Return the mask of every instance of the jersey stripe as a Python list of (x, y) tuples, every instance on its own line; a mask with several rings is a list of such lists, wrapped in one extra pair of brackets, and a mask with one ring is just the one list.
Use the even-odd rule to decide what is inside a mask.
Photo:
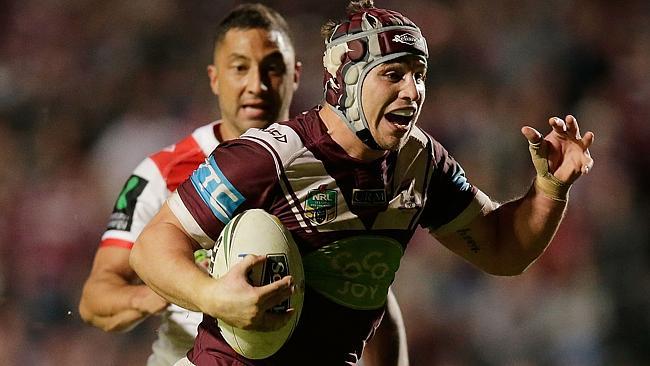
[(409, 226), (409, 229), (414, 230), (425, 207), (428, 195), (426, 193), (428, 189), (432, 176), (432, 168), (434, 156), (433, 143), (428, 135), (424, 134), (428, 142), (426, 146), (427, 156), (424, 175), (424, 179), (422, 193), (422, 206), (414, 216)]
[(304, 228), (307, 233), (313, 233), (314, 228), (310, 221), (305, 216), (304, 211), (299, 203), (300, 201), (293, 190), (289, 181), (286, 176), (282, 162), (280, 157), (273, 147), (265, 140), (252, 136), (243, 136), (240, 138), (250, 140), (256, 142), (266, 149), (270, 153), (274, 160), (279, 179), (279, 183), (291, 208), (293, 214), (301, 227)]

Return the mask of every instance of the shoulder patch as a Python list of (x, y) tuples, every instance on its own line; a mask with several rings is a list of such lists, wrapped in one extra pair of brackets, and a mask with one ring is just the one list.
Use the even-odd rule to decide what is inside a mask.
[(212, 155), (190, 175), (190, 180), (200, 197), (210, 209), (216, 218), (220, 220), (222, 223), (227, 224), (234, 215), (235, 210), (245, 201), (244, 196), (238, 191), (222, 172)]
[(148, 183), (146, 179), (136, 175), (131, 175), (123, 187), (116, 202), (107, 227), (108, 230), (117, 230), (130, 231), (132, 223), (134, 211), (137, 203), (138, 198)]

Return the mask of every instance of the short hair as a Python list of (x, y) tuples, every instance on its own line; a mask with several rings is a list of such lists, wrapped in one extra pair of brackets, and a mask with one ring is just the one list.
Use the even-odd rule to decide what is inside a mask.
[[(372, 0), (351, 0), (348, 5), (346, 9), (347, 14), (350, 15), (359, 12), (364, 9), (370, 9), (375, 8), (374, 1)], [(321, 36), (327, 41), (332, 35), (335, 29), (343, 21), (328, 20), (321, 28)]]
[(220, 21), (214, 33), (214, 51), (216, 51), (219, 45), (223, 40), (227, 32), (233, 28), (245, 30), (254, 29), (262, 29), (268, 31), (278, 31), (284, 33), (293, 49), (293, 41), (289, 26), (284, 18), (276, 11), (262, 4), (256, 3), (243, 4), (235, 8)]

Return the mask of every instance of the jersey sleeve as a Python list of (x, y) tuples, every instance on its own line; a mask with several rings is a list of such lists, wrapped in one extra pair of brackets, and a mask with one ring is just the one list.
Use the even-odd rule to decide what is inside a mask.
[(147, 158), (139, 164), (125, 183), (117, 198), (108, 222), (106, 230), (102, 236), (100, 247), (113, 246), (131, 249), (136, 239), (146, 225), (158, 211), (169, 194), (166, 184), (157, 166), (151, 159)]
[(277, 188), (278, 177), (275, 163), (269, 152), (256, 143), (248, 140), (238, 139), (221, 144), (212, 153), (192, 174), (189, 179), (182, 183), (168, 201), (169, 207), (187, 232), (204, 248), (211, 248), (225, 225), (237, 214), (251, 208), (269, 209), (271, 203), (272, 191)]
[(432, 177), (427, 190), (427, 201), (419, 223), (423, 227), (437, 234), (442, 230), (446, 231), (467, 223), (479, 214), (484, 200), (488, 197), (469, 182), (461, 166), (449, 153), (443, 146), (433, 139)]

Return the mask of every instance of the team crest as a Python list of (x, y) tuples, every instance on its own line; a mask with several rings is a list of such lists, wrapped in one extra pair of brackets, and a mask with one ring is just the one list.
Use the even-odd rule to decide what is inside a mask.
[(333, 221), (337, 215), (337, 191), (333, 189), (327, 189), (326, 186), (322, 186), (317, 189), (310, 190), (304, 203), (305, 215), (314, 225), (321, 225)]

